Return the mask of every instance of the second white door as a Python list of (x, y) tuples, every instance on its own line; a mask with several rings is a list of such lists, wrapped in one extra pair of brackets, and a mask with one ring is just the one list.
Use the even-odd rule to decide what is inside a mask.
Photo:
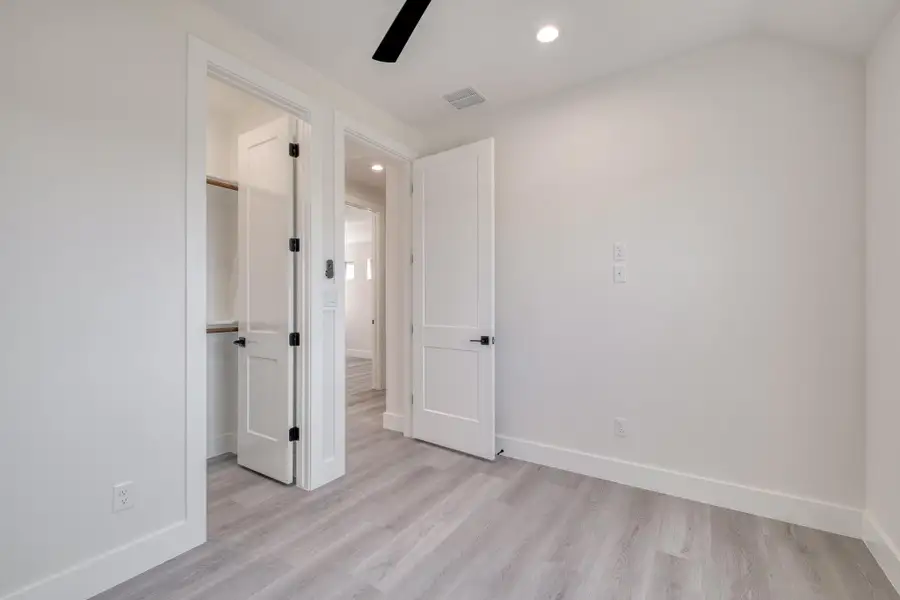
[(295, 326), (294, 301), (295, 253), (291, 252), (290, 239), (294, 237), (295, 212), (294, 171), (295, 166), (290, 145), (297, 140), (297, 119), (286, 117), (239, 136), (239, 279), (238, 292), (239, 336), (243, 343), (239, 363), (238, 464), (286, 484), (294, 481), (294, 455), (290, 433), (294, 423), (295, 404), (294, 395), (295, 352), (288, 339)]
[(414, 165), (413, 223), (413, 434), (416, 438), (487, 459), (495, 457), (494, 328), (494, 141), (490, 139), (417, 160)]

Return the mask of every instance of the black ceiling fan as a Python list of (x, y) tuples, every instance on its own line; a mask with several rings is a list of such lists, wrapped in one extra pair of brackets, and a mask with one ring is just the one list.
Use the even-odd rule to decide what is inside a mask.
[(407, 0), (404, 4), (372, 58), (377, 61), (387, 63), (396, 63), (405, 46), (411, 37), (421, 18), (432, 0)]

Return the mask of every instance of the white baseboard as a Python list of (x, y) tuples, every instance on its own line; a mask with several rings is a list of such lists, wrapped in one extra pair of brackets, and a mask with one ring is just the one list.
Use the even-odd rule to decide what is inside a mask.
[(859, 538), (862, 533), (862, 511), (854, 508), (803, 497), (716, 480), (661, 468), (505, 436), (497, 436), (497, 447), (503, 449), (505, 456), (537, 464), (543, 465), (716, 506), (852, 537)]
[(372, 360), (372, 351), (366, 350), (346, 349), (346, 356), (352, 358), (356, 358)]
[(874, 516), (869, 511), (864, 514), (863, 531), (863, 539), (878, 563), (896, 590), (900, 593), (900, 549), (884, 531)]
[(197, 528), (191, 528), (186, 521), (182, 521), (76, 565), (11, 593), (0, 600), (86, 600), (202, 544), (205, 540), (205, 533)]
[(207, 460), (228, 453), (236, 453), (236, 435), (232, 433), (228, 433), (209, 438), (208, 445)]
[(383, 415), (383, 428), (391, 431), (404, 432), (404, 428), (405, 416), (386, 412)]

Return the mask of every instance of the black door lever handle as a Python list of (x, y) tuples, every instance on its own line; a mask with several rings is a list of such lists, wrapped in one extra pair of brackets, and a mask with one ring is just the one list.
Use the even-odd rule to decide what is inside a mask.
[(231, 343), (235, 345), (241, 347), (246, 347), (246, 338), (242, 337), (241, 337)]
[(491, 343), (490, 336), (482, 336), (478, 339), (474, 339), (469, 341), (473, 343), (478, 343), (484, 346), (489, 346)]

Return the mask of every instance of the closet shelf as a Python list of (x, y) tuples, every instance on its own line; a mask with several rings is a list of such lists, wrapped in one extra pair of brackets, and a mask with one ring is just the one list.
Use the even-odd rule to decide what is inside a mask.
[(238, 184), (239, 183), (219, 178), (212, 176), (207, 176), (206, 179), (207, 184), (226, 189), (237, 191), (238, 189)]

